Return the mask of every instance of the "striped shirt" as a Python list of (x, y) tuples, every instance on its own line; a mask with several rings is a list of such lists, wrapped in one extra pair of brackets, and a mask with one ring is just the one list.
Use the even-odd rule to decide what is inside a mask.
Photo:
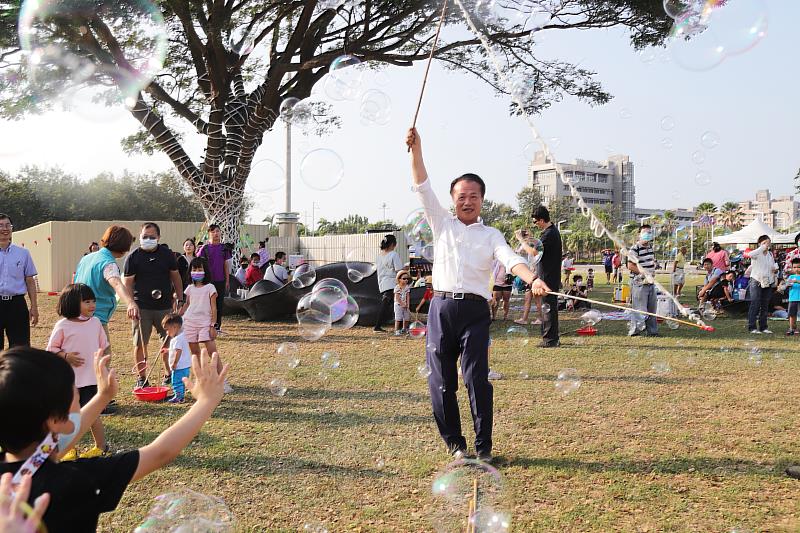
[[(651, 276), (655, 276), (655, 265), (654, 246), (644, 246), (638, 242), (628, 250), (628, 261), (638, 264), (639, 270), (642, 274), (647, 274)], [(637, 275), (631, 272), (629, 277), (633, 278)]]

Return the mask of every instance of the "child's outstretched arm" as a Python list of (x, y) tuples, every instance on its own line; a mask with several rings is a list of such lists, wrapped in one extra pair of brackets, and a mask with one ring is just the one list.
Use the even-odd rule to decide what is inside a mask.
[(139, 450), (140, 458), (133, 480), (138, 480), (173, 461), (198, 433), (204, 424), (208, 420), (223, 397), (223, 385), (229, 365), (223, 366), (221, 373), (216, 370), (219, 357), (215, 352), (209, 359), (207, 350), (203, 348), (200, 356), (192, 354), (192, 373), (194, 377), (194, 384), (189, 378), (184, 378), (184, 383), (196, 401), (189, 411), (174, 424), (159, 435), (153, 442)]

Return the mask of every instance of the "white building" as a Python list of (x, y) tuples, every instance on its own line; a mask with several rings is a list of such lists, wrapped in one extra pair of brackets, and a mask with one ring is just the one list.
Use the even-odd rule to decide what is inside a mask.
[(784, 231), (800, 220), (800, 203), (791, 195), (772, 198), (769, 190), (757, 190), (755, 199), (738, 203), (743, 212), (742, 225), (745, 226), (760, 217), (770, 227), (777, 231)]
[[(635, 213), (634, 165), (626, 155), (615, 155), (602, 162), (578, 159), (571, 163), (558, 163), (566, 178), (573, 182), (589, 207), (607, 207), (619, 210), (622, 221), (633, 220)], [(566, 198), (571, 198), (569, 187), (557, 176), (556, 164), (541, 152), (537, 152), (529, 167), (529, 187), (538, 189), (542, 196), (544, 205)]]

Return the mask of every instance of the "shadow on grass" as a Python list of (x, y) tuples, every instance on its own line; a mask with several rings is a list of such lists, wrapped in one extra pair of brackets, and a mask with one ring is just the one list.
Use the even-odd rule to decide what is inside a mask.
[(281, 457), (247, 454), (232, 454), (228, 453), (223, 456), (220, 455), (199, 460), (191, 457), (179, 457), (174, 464), (182, 467), (194, 469), (216, 471), (223, 470), (230, 473), (240, 473), (264, 475), (288, 475), (294, 473), (316, 474), (331, 477), (371, 478), (390, 478), (396, 475), (386, 470), (354, 465), (348, 466), (332, 464), (316, 460), (304, 459), (296, 457)]
[[(339, 390), (319, 388), (290, 388), (288, 398), (295, 399), (339, 400), (382, 401), (398, 401), (418, 403), (428, 403), (428, 395), (414, 392), (390, 390), (381, 391), (365, 390)], [(268, 389), (263, 387), (242, 386), (236, 388), (235, 394), (229, 398), (235, 400), (237, 396), (241, 396), (272, 397)]]
[[(722, 381), (717, 378), (701, 378), (679, 377), (655, 376), (648, 375), (630, 376), (606, 376), (582, 375), (581, 379), (584, 383), (593, 382), (610, 382), (633, 383), (664, 385), (675, 385), (705, 383), (714, 383)], [(547, 375), (541, 374), (539, 375), (530, 375), (527, 380), (533, 381), (553, 382), (554, 376), (549, 374)]]
[(602, 461), (582, 461), (574, 459), (539, 458), (517, 457), (503, 457), (497, 461), (498, 465), (510, 467), (517, 466), (524, 468), (539, 468), (561, 470), (579, 470), (592, 473), (599, 473), (611, 471), (634, 474), (651, 473), (677, 474), (682, 473), (696, 473), (720, 476), (739, 475), (755, 475), (765, 477), (783, 477), (782, 469), (765, 464), (733, 458), (697, 457), (693, 458), (683, 457), (675, 457), (667, 459), (648, 461), (643, 460), (639, 461), (616, 460)]

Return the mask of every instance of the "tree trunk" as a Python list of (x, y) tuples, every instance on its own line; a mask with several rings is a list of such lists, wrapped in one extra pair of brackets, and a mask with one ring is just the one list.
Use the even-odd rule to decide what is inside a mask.
[(244, 191), (235, 189), (231, 187), (218, 184), (205, 184), (201, 186), (202, 191), (198, 193), (208, 224), (218, 224), (222, 232), (222, 242), (234, 245), (234, 255), (238, 255), (239, 246), (239, 229), (243, 221), (243, 201)]

